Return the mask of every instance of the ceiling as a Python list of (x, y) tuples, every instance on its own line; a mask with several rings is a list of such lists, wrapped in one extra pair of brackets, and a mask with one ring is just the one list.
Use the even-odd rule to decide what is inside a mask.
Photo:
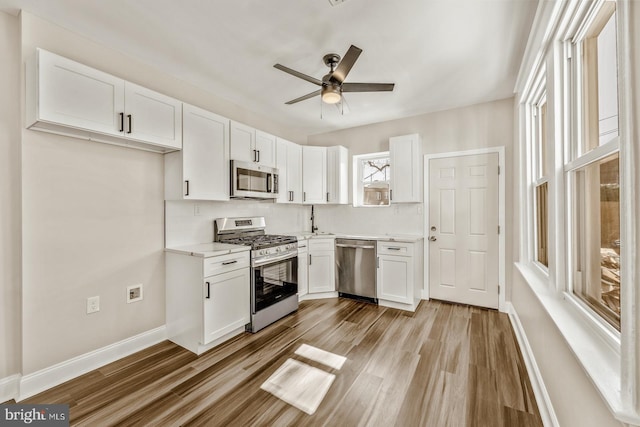
[[(538, 0), (347, 0), (333, 7), (328, 0), (245, 0), (239, 1), (191, 0), (0, 0), (0, 9), (14, 14), (21, 9), (138, 59), (256, 113), (263, 115), (297, 132), (308, 135), (510, 97), (536, 9)], [(319, 79), (328, 72), (321, 58), (328, 53), (344, 54), (352, 43), (364, 50), (345, 81), (396, 83), (394, 92), (346, 94), (349, 113), (344, 115), (333, 105), (321, 105), (319, 96), (290, 106), (283, 103), (318, 89), (314, 85), (273, 68), (276, 62)]]

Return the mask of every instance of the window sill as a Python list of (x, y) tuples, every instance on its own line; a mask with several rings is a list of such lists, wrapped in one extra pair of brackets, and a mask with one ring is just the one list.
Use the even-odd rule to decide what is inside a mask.
[(622, 422), (635, 425), (640, 425), (640, 416), (636, 411), (625, 404), (621, 391), (621, 369), (620, 346), (619, 338), (612, 334), (596, 321), (575, 301), (571, 295), (554, 292), (535, 266), (522, 263), (515, 263), (516, 267), (558, 329), (574, 355), (616, 419)]

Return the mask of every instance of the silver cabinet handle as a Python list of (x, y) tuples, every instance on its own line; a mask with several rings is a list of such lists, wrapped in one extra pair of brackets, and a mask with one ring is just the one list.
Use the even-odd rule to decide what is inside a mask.
[(313, 264), (312, 263), (312, 256), (313, 255), (309, 254), (309, 265)]
[(400, 251), (402, 249), (399, 247), (387, 247), (388, 250)]
[(210, 299), (210, 282), (205, 282), (207, 286), (207, 293), (205, 298), (208, 299)]
[(233, 260), (233, 261), (222, 262), (222, 265), (229, 265), (234, 264), (238, 262), (237, 260)]
[(329, 192), (327, 192), (326, 195), (326, 201), (329, 202)]
[(185, 180), (186, 186), (186, 191), (185, 196), (189, 196), (189, 180)]
[(260, 152), (261, 151), (257, 150), (257, 161), (259, 164), (260, 160)]
[(303, 201), (306, 201), (306, 192), (303, 192)]
[(120, 112), (122, 113), (119, 113), (120, 119), (120, 127), (119, 132), (124, 132), (124, 112)]
[(130, 134), (132, 133), (132, 116), (130, 113), (128, 116), (127, 114), (128, 122), (128, 129), (127, 133)]

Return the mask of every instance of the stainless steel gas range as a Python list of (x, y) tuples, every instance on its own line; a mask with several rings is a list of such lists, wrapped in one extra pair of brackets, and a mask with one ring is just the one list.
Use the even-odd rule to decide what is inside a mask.
[(291, 236), (273, 235), (265, 234), (266, 223), (264, 217), (244, 217), (242, 218), (222, 218), (214, 220), (214, 241), (226, 243), (247, 245), (251, 246), (251, 322), (247, 327), (247, 331), (256, 332), (288, 314), (297, 310), (298, 306), (298, 286), (297, 239)]

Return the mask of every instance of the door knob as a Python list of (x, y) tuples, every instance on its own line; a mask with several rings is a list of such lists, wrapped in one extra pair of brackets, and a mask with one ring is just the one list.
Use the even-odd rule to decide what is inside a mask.
[(437, 240), (438, 239), (434, 236), (430, 236), (429, 239), (429, 241), (433, 241), (432, 242)]
[(430, 230), (432, 231), (436, 231), (436, 227), (435, 226), (431, 226)]

